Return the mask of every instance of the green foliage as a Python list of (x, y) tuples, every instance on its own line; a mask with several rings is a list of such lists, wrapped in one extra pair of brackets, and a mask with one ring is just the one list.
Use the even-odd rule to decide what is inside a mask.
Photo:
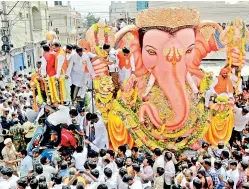
[(97, 23), (100, 18), (96, 18), (92, 13), (88, 13), (88, 15), (86, 17), (87, 27), (90, 28), (93, 24)]

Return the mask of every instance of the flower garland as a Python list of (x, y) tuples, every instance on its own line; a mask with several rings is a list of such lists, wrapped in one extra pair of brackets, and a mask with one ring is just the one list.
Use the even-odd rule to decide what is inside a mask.
[(245, 23), (243, 21), (242, 35), (241, 44), (241, 48), (239, 60), (239, 65), (238, 80), (236, 86), (236, 93), (238, 96), (239, 91), (238, 93), (239, 84), (241, 80), (241, 73), (243, 54), (245, 51), (245, 29), (246, 31), (245, 27)]
[[(99, 35), (98, 37), (99, 32), (99, 28), (98, 24), (94, 24), (93, 26), (94, 32), (95, 43), (96, 47), (95, 46), (96, 54), (98, 55), (102, 55), (103, 57), (103, 52), (102, 54), (99, 42)], [(109, 35), (108, 37), (109, 30), (109, 27), (107, 26), (105, 26), (104, 29), (104, 37), (105, 43), (109, 43), (109, 37), (108, 39)]]
[(59, 80), (60, 95), (61, 103), (61, 104), (65, 103), (63, 102), (66, 101), (66, 97), (65, 82), (65, 78), (60, 77)]
[(35, 82), (38, 95), (38, 100), (39, 104), (42, 104), (43, 102), (43, 98), (42, 98), (40, 84), (36, 78), (34, 81)]
[(36, 113), (38, 111), (38, 107), (37, 103), (36, 98), (35, 86), (33, 85), (31, 89), (32, 89), (33, 99), (33, 108)]
[[(148, 131), (140, 124), (136, 113), (131, 110), (122, 100), (118, 99), (117, 102), (123, 107), (125, 111), (126, 112), (120, 111), (119, 110), (119, 114), (121, 117), (122, 121), (126, 122), (126, 119), (129, 119), (127, 115), (124, 115), (125, 112), (127, 113), (131, 115), (133, 121), (135, 121), (135, 122), (138, 127), (140, 131), (136, 130), (137, 131), (133, 131), (128, 124), (123, 124), (126, 126), (130, 133), (133, 137), (135, 141), (139, 140), (138, 133), (143, 132), (145, 135), (151, 142), (146, 143), (146, 147), (144, 143), (140, 144), (145, 148), (148, 149), (147, 146), (153, 142), (157, 146), (161, 148), (167, 148), (167, 143), (166, 143), (163, 141), (158, 141), (154, 139), (151, 135), (149, 131)], [(204, 135), (208, 128), (208, 124), (206, 123), (206, 119), (207, 113), (204, 113), (199, 119), (198, 117), (196, 124), (194, 128), (195, 132), (184, 140), (174, 145), (180, 150), (188, 149), (191, 143), (192, 144), (193, 143)], [(174, 138), (174, 142), (175, 140), (177, 138)]]

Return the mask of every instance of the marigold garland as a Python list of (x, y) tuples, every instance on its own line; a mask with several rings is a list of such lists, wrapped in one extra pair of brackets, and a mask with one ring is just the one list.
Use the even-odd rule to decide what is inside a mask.
[[(238, 48), (240, 48), (239, 63), (239, 68), (240, 70), (238, 74), (238, 80), (236, 86), (236, 93), (237, 95), (239, 94), (238, 87), (239, 89), (239, 84), (241, 80), (241, 73), (243, 54), (245, 51), (245, 31), (246, 33), (245, 23), (243, 22), (242, 34), (241, 39), (241, 47)], [(233, 48), (232, 44), (233, 46), (233, 39), (234, 29), (233, 22), (231, 22), (229, 29), (229, 37), (228, 54), (229, 66), (231, 69), (232, 65), (232, 54), (231, 49)]]
[(229, 28), (229, 39), (228, 54), (229, 66), (231, 69), (232, 63), (232, 51), (231, 53), (233, 38), (233, 22), (231, 22), (231, 24)]
[(41, 90), (39, 81), (36, 79), (34, 81), (36, 85), (37, 92), (38, 96), (38, 100), (39, 104), (42, 104), (43, 103), (43, 99), (41, 94)]
[(59, 80), (60, 95), (61, 103), (62, 104), (66, 101), (66, 97), (65, 82), (65, 78), (64, 77), (60, 77)]

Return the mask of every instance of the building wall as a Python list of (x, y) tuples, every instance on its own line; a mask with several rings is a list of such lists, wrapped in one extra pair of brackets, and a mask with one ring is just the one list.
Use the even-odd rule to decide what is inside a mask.
[(80, 28), (77, 27), (80, 26), (82, 22), (82, 18), (80, 13), (71, 8), (70, 3), (68, 6), (68, 3), (62, 2), (62, 5), (56, 5), (56, 6), (50, 2), (49, 6), (49, 23), (51, 30), (55, 30), (57, 28), (59, 32), (58, 36), (59, 40), (62, 45), (65, 45), (69, 43), (76, 43), (77, 37), (78, 39), (78, 34), (81, 33)]
[[(5, 1), (7, 6), (7, 14), (13, 7), (13, 9), (6, 18), (9, 20), (10, 28), (10, 40), (14, 47), (9, 53), (5, 55), (3, 53), (0, 57), (0, 67), (2, 68), (4, 67), (8, 69), (10, 75), (12, 75), (14, 71), (20, 71), (20, 67), (26, 67), (26, 73), (30, 72), (35, 69), (36, 62), (39, 60), (41, 55), (40, 42), (45, 39), (45, 33), (49, 30), (48, 25), (48, 12), (47, 5), (45, 1), (41, 1), (35, 2), (34, 1), (24, 2), (21, 1), (17, 3), (17, 1)], [(3, 10), (2, 2), (0, 2), (0, 9)], [(33, 34), (33, 42), (31, 39), (31, 31)], [(0, 44), (2, 47), (2, 40)], [(31, 17), (31, 23), (29, 22)], [(31, 25), (31, 30), (29, 29)]]
[[(8, 19), (10, 20), (11, 25), (13, 25), (11, 28), (11, 41), (13, 44), (15, 49), (23, 46), (27, 44), (27, 42), (31, 42), (29, 15), (29, 11), (30, 9), (31, 17), (31, 23), (33, 35), (33, 42), (35, 43), (41, 41), (45, 38), (45, 34), (48, 29), (48, 16), (47, 11), (46, 2), (41, 1), (39, 2), (34, 2), (30, 1), (32, 2), (19, 2), (12, 12), (8, 15)], [(6, 1), (7, 5), (7, 12), (13, 7), (16, 2), (17, 1)], [(38, 13), (37, 16), (33, 15), (35, 12), (31, 10), (36, 9)], [(2, 5), (0, 2), (0, 7), (2, 7)], [(35, 27), (38, 25), (40, 27)]]

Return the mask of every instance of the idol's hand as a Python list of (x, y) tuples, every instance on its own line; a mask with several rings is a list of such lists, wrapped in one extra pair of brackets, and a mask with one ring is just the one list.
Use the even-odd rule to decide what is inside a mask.
[[(231, 51), (232, 65), (234, 66), (241, 67), (239, 66), (243, 67), (246, 62), (246, 54), (244, 51), (242, 54), (242, 61), (240, 61), (240, 56), (241, 50), (240, 50), (236, 48), (232, 48)], [(228, 61), (229, 57), (227, 60), (227, 64), (229, 65), (229, 59)]]

